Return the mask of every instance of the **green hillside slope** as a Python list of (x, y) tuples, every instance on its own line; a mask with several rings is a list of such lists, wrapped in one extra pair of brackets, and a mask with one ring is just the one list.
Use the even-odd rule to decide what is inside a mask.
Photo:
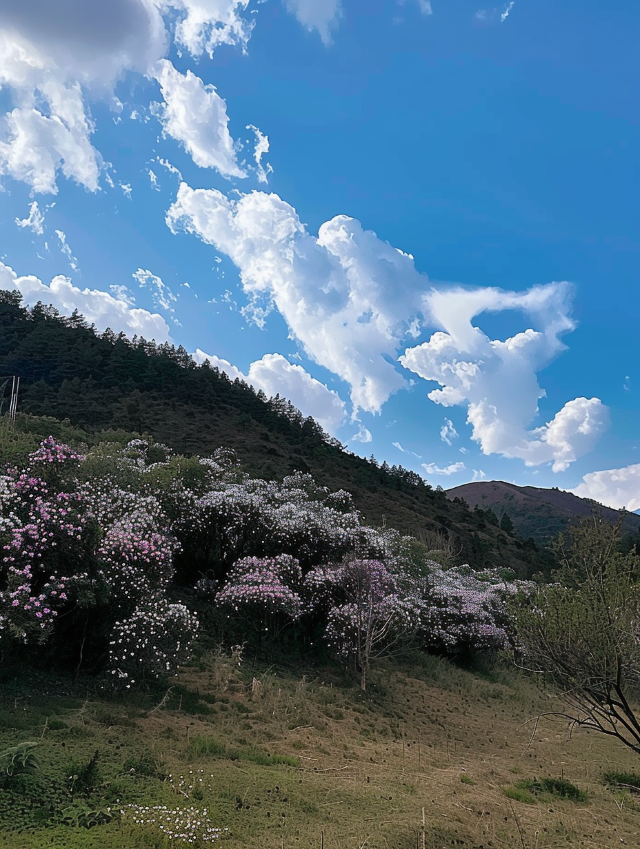
[[(450, 501), (442, 490), (434, 490), (414, 472), (357, 457), (326, 435), (313, 419), (303, 417), (287, 400), (270, 399), (240, 381), (234, 381), (206, 364), (197, 366), (184, 349), (106, 332), (100, 335), (77, 315), (64, 319), (51, 307), (24, 308), (17, 293), (0, 292), (0, 375), (17, 375), (21, 378), (19, 410), (23, 415), (55, 417), (93, 435), (108, 428), (148, 434), (182, 453), (208, 455), (221, 445), (234, 449), (250, 475), (277, 480), (296, 469), (311, 473), (324, 487), (349, 490), (368, 524), (388, 525), (419, 537), (435, 550), (448, 545), (457, 560), (479, 567), (504, 565), (523, 577), (541, 571), (548, 573), (554, 562), (550, 554), (499, 529), (479, 511), (471, 511), (462, 501)], [(24, 419), (22, 428), (37, 427)]]

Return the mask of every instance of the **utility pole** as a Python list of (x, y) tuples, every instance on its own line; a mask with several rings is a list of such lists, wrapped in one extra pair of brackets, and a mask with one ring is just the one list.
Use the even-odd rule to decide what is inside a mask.
[(0, 415), (2, 412), (5, 389), (11, 380), (11, 393), (9, 398), (8, 417), (8, 422), (11, 426), (15, 421), (17, 406), (20, 381), (20, 376), (12, 375), (14, 376), (0, 377), (0, 381), (5, 381), (0, 386)]

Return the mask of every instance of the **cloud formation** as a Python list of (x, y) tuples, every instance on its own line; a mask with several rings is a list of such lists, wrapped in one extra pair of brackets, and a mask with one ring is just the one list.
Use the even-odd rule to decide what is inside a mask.
[(159, 276), (153, 274), (151, 271), (139, 268), (132, 275), (138, 284), (140, 288), (149, 288), (152, 294), (152, 298), (155, 306), (171, 313), (175, 312), (174, 304), (177, 303), (177, 298), (169, 287), (162, 280)]
[(236, 162), (234, 148), (227, 129), (226, 105), (216, 93), (190, 72), (181, 76), (169, 62), (158, 64), (167, 53), (170, 40), (162, 14), (177, 13), (174, 29), (176, 43), (195, 57), (212, 52), (219, 44), (234, 44), (245, 48), (253, 24), (242, 17), (248, 0), (56, 0), (4, 0), (0, 7), (0, 86), (10, 89), (15, 106), (0, 122), (0, 174), (27, 183), (33, 192), (56, 194), (58, 173), (90, 190), (97, 192), (104, 161), (91, 142), (95, 127), (88, 108), (88, 99), (107, 98), (115, 107), (121, 107), (113, 93), (114, 82), (130, 71), (152, 75), (154, 66), (166, 99), (161, 114), (165, 132), (181, 142), (201, 167), (215, 167), (226, 176), (244, 176)]
[[(337, 216), (320, 226), (317, 238), (308, 232), (293, 208), (274, 193), (252, 192), (231, 200), (217, 190), (193, 189), (183, 182), (165, 220), (173, 232), (189, 232), (229, 256), (238, 268), (249, 304), (242, 313), (261, 323), (275, 306), (311, 359), (332, 371), (350, 385), (355, 416), (359, 410), (378, 413), (388, 397), (407, 383), (397, 368), (397, 352), (404, 340), (418, 338), (426, 325), (441, 327), (428, 341), (408, 348), (398, 361), (408, 370), (441, 386), (427, 393), (430, 400), (443, 406), (465, 405), (473, 437), (485, 453), (520, 458), (529, 466), (549, 463), (559, 472), (590, 450), (608, 425), (608, 410), (598, 398), (569, 400), (550, 422), (530, 430), (538, 413), (538, 401), (544, 395), (536, 374), (565, 349), (560, 337), (575, 328), (570, 316), (572, 287), (566, 283), (554, 283), (517, 293), (493, 288), (471, 290), (458, 287), (432, 288), (426, 275), (416, 272), (412, 257), (388, 244), (347, 216)], [(483, 312), (520, 311), (533, 326), (505, 340), (490, 339), (472, 321)]]
[(458, 433), (455, 428), (451, 420), (447, 418), (444, 423), (440, 430), (440, 437), (442, 441), (451, 446), (454, 439), (458, 438)]
[(43, 235), (44, 229), (44, 215), (40, 209), (37, 201), (34, 201), (30, 204), (28, 217), (23, 219), (15, 218), (15, 222), (18, 227), (31, 229), (34, 234), (39, 235)]
[(583, 482), (572, 490), (574, 494), (580, 497), (593, 499), (598, 502), (615, 509), (620, 509), (624, 508), (630, 511), (636, 511), (640, 509), (640, 464), (634, 464), (623, 468), (598, 471), (586, 474), (583, 478)]
[(100, 290), (80, 289), (72, 285), (70, 278), (60, 275), (55, 276), (48, 286), (33, 275), (18, 276), (12, 268), (0, 262), (0, 289), (12, 291), (18, 290), (22, 293), (25, 303), (33, 305), (39, 301), (52, 305), (64, 315), (70, 315), (77, 309), (88, 322), (95, 324), (101, 332), (109, 327), (116, 332), (124, 332), (130, 336), (137, 335), (160, 342), (170, 341), (169, 328), (162, 316), (134, 307), (128, 302)]
[(301, 25), (309, 31), (316, 30), (325, 44), (329, 44), (331, 40), (331, 29), (336, 26), (341, 13), (341, 7), (340, 0), (284, 0), (286, 8), (293, 13)]
[(193, 357), (200, 364), (206, 360), (233, 379), (237, 378), (244, 380), (258, 390), (262, 390), (268, 397), (273, 397), (277, 394), (289, 400), (306, 416), (312, 416), (329, 434), (334, 434), (343, 423), (345, 418), (345, 405), (337, 393), (311, 376), (302, 366), (292, 364), (280, 354), (265, 354), (261, 359), (251, 363), (247, 376), (226, 360), (197, 349)]
[(428, 475), (438, 475), (449, 476), (457, 473), (465, 469), (465, 465), (462, 460), (444, 467), (439, 467), (436, 463), (421, 464), (423, 468)]
[(398, 347), (403, 339), (415, 338), (423, 291), (429, 279), (415, 270), (412, 258), (388, 244), (347, 216), (337, 216), (321, 226), (317, 237), (310, 235), (293, 208), (276, 195), (253, 192), (231, 200), (217, 190), (193, 189), (183, 182), (165, 220), (173, 232), (188, 231), (229, 256), (239, 269), (243, 288), (260, 321), (275, 305), (311, 359), (341, 377), (351, 386), (351, 397), (355, 408), (377, 413), (390, 395), (406, 384), (395, 365)]
[(169, 60), (163, 59), (154, 67), (154, 75), (160, 86), (164, 102), (156, 111), (165, 135), (170, 136), (180, 143), (190, 155), (196, 165), (202, 168), (214, 168), (226, 177), (244, 178), (248, 173), (237, 164), (236, 145), (229, 132), (226, 104), (212, 85), (205, 85), (201, 79), (190, 71), (180, 74)]
[[(520, 458), (529, 466), (551, 462), (554, 471), (563, 471), (578, 457), (589, 451), (608, 426), (608, 410), (598, 398), (576, 398), (566, 403), (549, 423), (528, 431), (538, 412), (538, 401), (544, 394), (537, 381), (537, 373), (565, 348), (559, 337), (575, 327), (570, 315), (571, 286), (565, 283), (555, 283), (544, 286), (537, 286), (524, 292), (508, 292), (492, 288), (469, 291), (459, 288), (431, 292), (425, 299), (432, 323), (444, 329), (432, 335), (429, 341), (406, 350), (399, 362), (426, 380), (438, 382), (441, 387), (428, 392), (429, 399), (443, 406), (463, 405), (468, 409), (467, 420), (473, 427), (472, 437), (486, 454), (498, 453), (508, 457)], [(489, 339), (471, 320), (485, 311), (494, 312), (503, 310), (518, 310), (524, 312), (537, 329), (530, 328), (503, 341)]]

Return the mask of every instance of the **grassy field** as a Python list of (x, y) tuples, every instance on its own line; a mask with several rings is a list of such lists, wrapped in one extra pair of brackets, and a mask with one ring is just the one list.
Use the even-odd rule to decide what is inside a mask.
[(335, 669), (293, 674), (241, 664), (219, 652), (204, 654), (162, 691), (110, 699), (97, 696), (93, 685), (34, 673), (27, 682), (23, 671), (4, 669), (0, 675), (0, 751), (25, 741), (35, 741), (39, 767), (33, 775), (13, 776), (0, 785), (0, 845), (5, 849), (83, 848), (108, 849), (151, 849), (187, 845), (167, 836), (147, 821), (160, 815), (127, 807), (165, 806), (170, 823), (185, 809), (227, 831), (213, 844), (230, 849), (291, 849), (296, 846), (311, 849), (547, 849), (551, 848), (640, 846), (640, 805), (631, 788), (606, 786), (605, 773), (640, 773), (640, 759), (604, 736), (577, 730), (571, 737), (565, 720), (541, 719), (533, 736), (536, 714), (554, 708), (523, 675), (507, 668), (471, 673), (434, 658), (418, 656), (400, 665), (379, 666), (366, 696)]

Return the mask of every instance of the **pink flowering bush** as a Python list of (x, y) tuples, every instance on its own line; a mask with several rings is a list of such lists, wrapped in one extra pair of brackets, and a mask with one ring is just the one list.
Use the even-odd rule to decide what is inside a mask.
[(372, 661), (389, 653), (418, 629), (422, 600), (411, 583), (392, 573), (384, 562), (377, 560), (350, 560), (334, 566), (323, 566), (311, 571), (304, 580), (311, 609), (321, 607), (326, 611), (325, 639), (336, 654), (351, 662), (360, 675), (361, 688), (365, 690)]
[(299, 618), (303, 609), (302, 600), (299, 593), (302, 582), (302, 575), (299, 563), (296, 559), (288, 555), (281, 555), (274, 558), (245, 558), (237, 562), (229, 573), (226, 585), (214, 598), (217, 606), (227, 610), (228, 618), (238, 618), (262, 635), (267, 634), (273, 636), (281, 630), (284, 625)]
[(465, 650), (500, 650), (508, 647), (513, 637), (513, 630), (507, 613), (506, 598), (520, 592), (529, 593), (533, 587), (532, 582), (504, 580), (496, 569), (476, 574), (468, 565), (444, 570), (436, 563), (431, 563), (428, 579), (427, 602), (422, 609), (421, 633), (427, 646), (454, 652)]
[[(136, 491), (139, 466), (136, 454), (143, 446), (129, 447), (114, 455), (116, 476), (81, 480), (81, 455), (49, 437), (30, 457), (27, 469), (9, 471), (0, 477), (0, 639), (31, 645), (48, 643), (58, 658), (68, 657), (75, 665), (81, 657), (95, 668), (115, 639), (130, 648), (135, 643), (141, 651), (132, 666), (147, 675), (173, 671), (187, 657), (198, 623), (179, 605), (170, 605), (165, 597), (173, 577), (173, 558), (177, 545), (161, 504), (144, 484)], [(117, 472), (119, 461), (133, 466), (133, 473), (125, 475), (126, 488), (119, 487)], [(119, 655), (109, 652), (121, 671), (132, 665), (130, 653)], [(144, 444), (147, 458), (152, 448)]]

